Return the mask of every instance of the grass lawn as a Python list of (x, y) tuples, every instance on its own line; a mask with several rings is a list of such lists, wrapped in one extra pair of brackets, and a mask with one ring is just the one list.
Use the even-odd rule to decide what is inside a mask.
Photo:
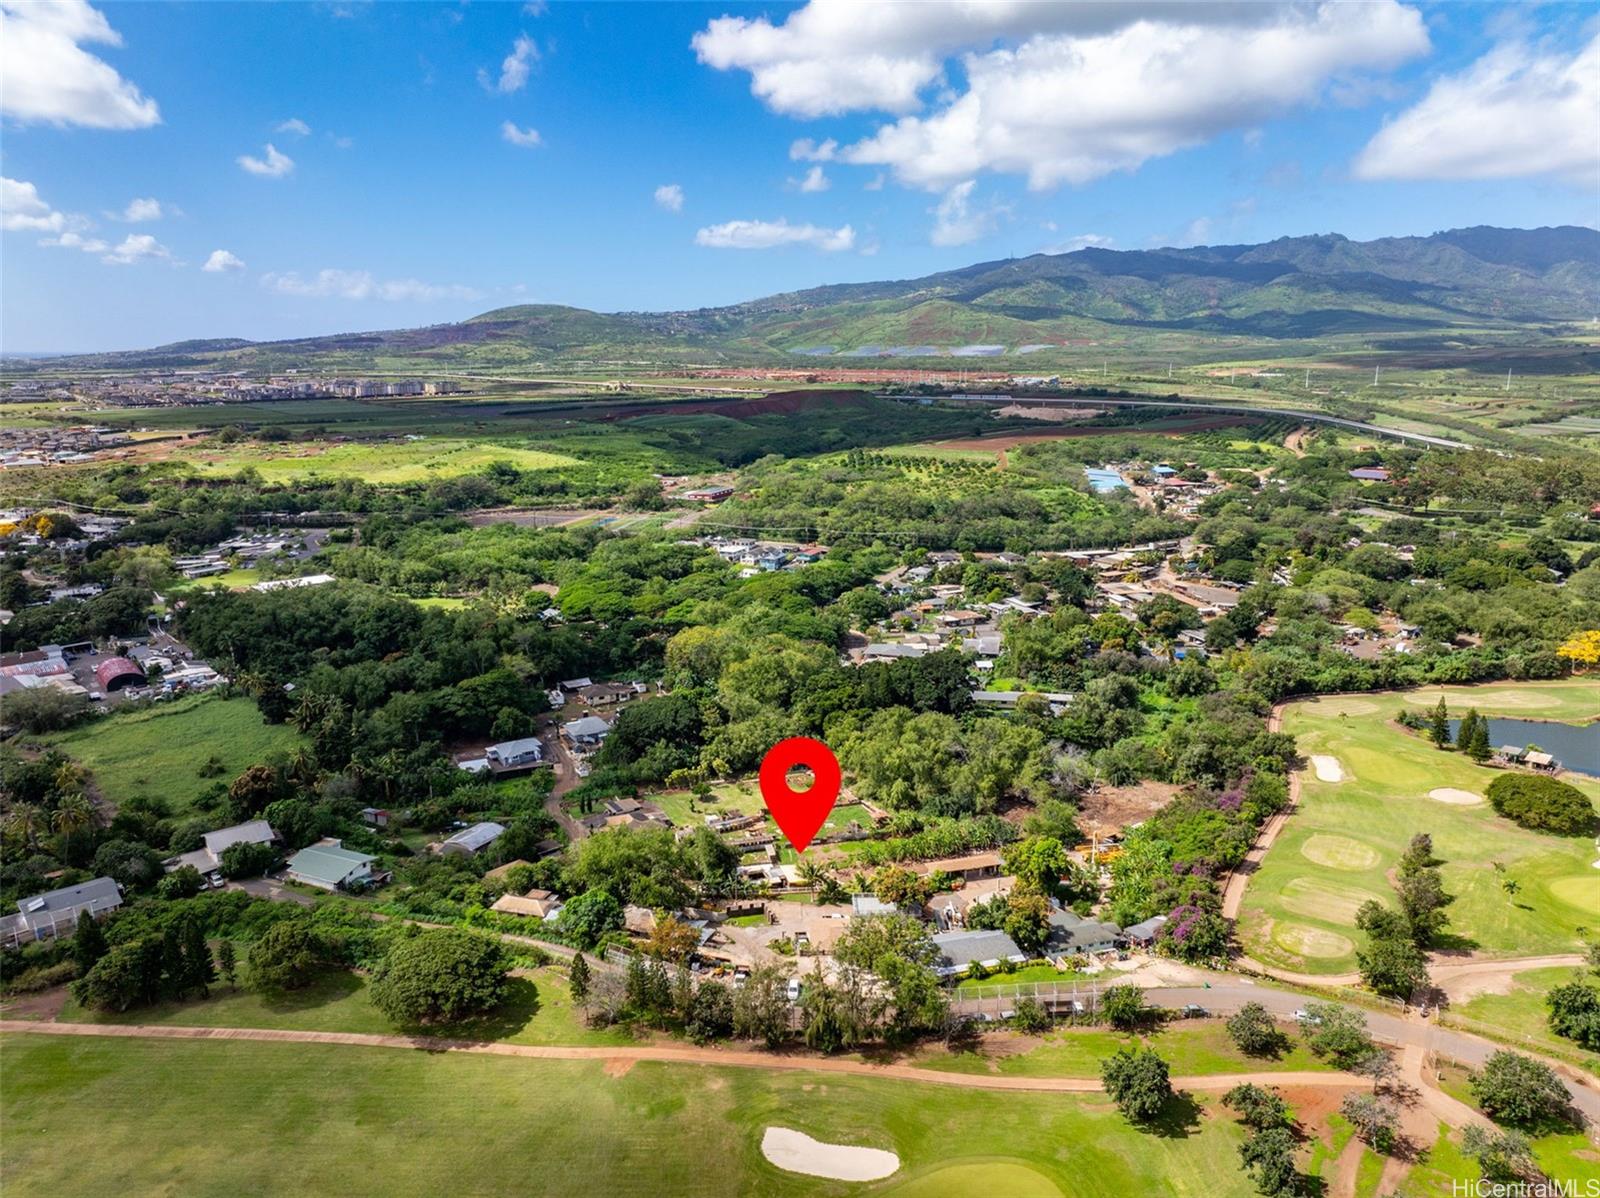
[[(216, 985), (209, 1000), (162, 1004), (119, 1014), (94, 1013), (68, 999), (60, 1017), (61, 1021), (215, 1027), (241, 1027), (388, 1034), (402, 1030), (417, 1035), (415, 1029), (398, 1029), (370, 1002), (366, 978), (346, 971), (334, 971), (306, 990), (270, 997), (248, 989), (231, 990), (224, 984)], [(514, 977), (512, 998), (498, 1010), (477, 1023), (452, 1025), (438, 1030), (437, 1034), (450, 1038), (494, 1040), (522, 1044), (567, 1044), (607, 1046), (634, 1042), (625, 1029), (589, 1029), (571, 1005), (565, 968), (545, 967)]]
[(170, 589), (174, 591), (185, 591), (212, 588), (220, 588), (234, 590), (243, 590), (262, 580), (262, 576), (258, 569), (250, 568), (241, 568), (214, 575), (187, 581)]
[[(676, 826), (693, 828), (703, 826), (705, 814), (739, 812), (745, 814), (765, 813), (765, 803), (754, 779), (738, 783), (725, 783), (714, 786), (710, 795), (702, 799), (687, 791), (672, 791), (645, 795), (645, 800), (658, 805)], [(845, 831), (852, 822), (871, 828), (872, 819), (859, 803), (840, 803), (831, 810), (817, 835), (824, 836)], [(792, 864), (800, 860), (767, 815), (767, 829), (779, 835), (780, 861)], [(817, 851), (848, 854), (861, 851), (857, 846), (865, 842), (847, 842), (843, 844), (819, 846)]]
[[(1072, 971), (1063, 971), (1048, 963), (1037, 963), (1017, 968), (1014, 972), (1008, 973), (998, 971), (981, 980), (964, 978), (956, 984), (958, 992), (1023, 983), (1044, 982), (1058, 982), (1069, 983), (1077, 980), (1089, 985), (1092, 976)], [(1098, 974), (1098, 980), (1105, 984), (1113, 984), (1114, 978)]]
[[(57, 748), (92, 771), (95, 788), (108, 800), (119, 805), (139, 796), (167, 800), (176, 816), (185, 815), (199, 796), (220, 780), (225, 786), (247, 767), (293, 750), (301, 738), (289, 725), (266, 725), (252, 699), (201, 695), (116, 713), (83, 726), (38, 738), (47, 746)], [(197, 770), (214, 755), (223, 767), (212, 777), (200, 777)]]
[[(1162, 1194), (1193, 1198), (1246, 1198), (1255, 1188), (1237, 1167), (1241, 1129), (1210, 1100), (1178, 1104), (1153, 1132), (1136, 1131), (1100, 1095), (1005, 1095), (875, 1079), (644, 1063), (616, 1070), (597, 1062), (562, 1062), (304, 1044), (71, 1039), (6, 1036), (3, 1163), (8, 1196), (114, 1193), (147, 1194), (538, 1195), (891, 1195), (944, 1198), (987, 1192), (1045, 1198)], [(792, 1127), (823, 1141), (892, 1149), (901, 1157), (900, 1172), (876, 1184), (835, 1183), (780, 1171), (764, 1160), (759, 1141), (768, 1126)]]
[(1527, 1039), (1529, 1049), (1550, 1053), (1582, 1062), (1591, 1071), (1600, 1070), (1600, 1055), (1585, 1052), (1575, 1041), (1557, 1036), (1548, 1029), (1545, 996), (1550, 989), (1578, 978), (1583, 978), (1593, 984), (1596, 979), (1586, 971), (1570, 968), (1552, 968), (1526, 971), (1515, 975), (1511, 992), (1507, 994), (1482, 994), (1451, 1008), (1450, 1013), (1492, 1027), (1498, 1038), (1516, 1040)]
[(565, 455), (467, 439), (427, 437), (417, 441), (350, 442), (342, 443), (302, 442), (280, 445), (240, 445), (216, 452), (197, 450), (189, 458), (201, 473), (230, 475), (247, 468), (255, 469), (267, 482), (287, 482), (318, 476), (349, 476), (376, 484), (397, 484), (474, 472), (494, 462), (507, 462), (522, 470), (535, 470), (578, 465), (580, 460)]
[[(1551, 1178), (1560, 1182), (1576, 1183), (1578, 1193), (1582, 1193), (1587, 1185), (1600, 1190), (1600, 1154), (1581, 1129), (1557, 1127), (1527, 1132), (1532, 1150), (1542, 1170)], [(1468, 1070), (1453, 1064), (1447, 1064), (1441, 1071), (1440, 1089), (1477, 1110), (1470, 1086)], [(1466, 1172), (1460, 1176), (1475, 1177), (1478, 1172), (1475, 1162), (1467, 1159), (1462, 1162)], [(1459, 1132), (1455, 1138), (1459, 1144)]]
[[(1413, 833), (1430, 832), (1447, 891), (1456, 897), (1447, 912), (1459, 946), (1505, 957), (1581, 950), (1578, 927), (1593, 926), (1600, 903), (1600, 874), (1593, 867), (1597, 852), (1587, 838), (1564, 838), (1527, 831), (1496, 815), (1487, 804), (1459, 806), (1428, 797), (1435, 788), (1456, 788), (1481, 796), (1502, 771), (1476, 766), (1461, 754), (1442, 751), (1391, 723), (1399, 708), (1425, 709), (1438, 700), (1439, 687), (1410, 692), (1334, 697), (1291, 703), (1285, 709), (1284, 730), (1294, 735), (1303, 754), (1335, 757), (1345, 774), (1342, 782), (1323, 782), (1309, 769), (1300, 776), (1301, 804), (1245, 891), (1240, 937), (1252, 957), (1278, 967), (1323, 974), (1353, 971), (1362, 935), (1354, 927), (1354, 911), (1369, 897), (1394, 905), (1389, 876)], [(1476, 706), (1482, 714), (1569, 720), (1592, 716), (1600, 705), (1592, 680), (1443, 689), (1453, 712)], [(1600, 781), (1566, 776), (1592, 798), (1600, 799)], [(1505, 894), (1494, 861), (1521, 886), (1516, 897)]]
[(1167, 1061), (1173, 1076), (1253, 1072), (1321, 1070), (1329, 1068), (1291, 1037), (1291, 1047), (1277, 1058), (1252, 1057), (1242, 1053), (1232, 1044), (1221, 1021), (1186, 1021), (1144, 1035), (1126, 1034), (1102, 1028), (1066, 1028), (1046, 1034), (1036, 1046), (1018, 1053), (987, 1053), (982, 1050), (953, 1052), (941, 1046), (927, 1048), (913, 1063), (920, 1066), (955, 1072), (1037, 1077), (1099, 1077), (1101, 1062), (1122, 1048), (1140, 1045), (1154, 1049)]

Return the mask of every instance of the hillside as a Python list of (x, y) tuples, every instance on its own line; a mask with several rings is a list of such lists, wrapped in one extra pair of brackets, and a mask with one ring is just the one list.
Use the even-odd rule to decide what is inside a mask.
[[(1284, 238), (1263, 244), (1124, 251), (1094, 249), (982, 263), (917, 279), (823, 286), (709, 310), (606, 314), (557, 305), (523, 305), (497, 309), (455, 324), (274, 342), (190, 341), (147, 350), (56, 359), (50, 365), (116, 368), (207, 365), (264, 370), (297, 365), (336, 369), (489, 369), (584, 361), (804, 362), (831, 359), (1020, 356), (1044, 366), (1057, 351), (1088, 342), (1116, 346), (1136, 342), (1164, 352), (1223, 337), (1263, 342), (1343, 336), (1496, 335), (1519, 329), (1554, 334), (1563, 323), (1592, 319), (1600, 304), (1600, 232), (1579, 226), (1525, 230), (1481, 227), (1359, 243), (1337, 234)], [(7, 370), (37, 370), (38, 364), (13, 361)]]

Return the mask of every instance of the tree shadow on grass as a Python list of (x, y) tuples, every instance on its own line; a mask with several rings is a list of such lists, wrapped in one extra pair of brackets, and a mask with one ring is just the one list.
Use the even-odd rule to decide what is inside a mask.
[(426, 1040), (489, 1042), (505, 1040), (523, 1031), (539, 1012), (540, 1004), (537, 987), (529, 978), (513, 976), (508, 981), (508, 996), (499, 1006), (474, 1018), (435, 1025), (397, 1029), (422, 1041), (419, 1047), (427, 1048)]
[(1199, 1130), (1201, 1119), (1201, 1108), (1189, 1092), (1175, 1092), (1171, 1098), (1165, 1103), (1157, 1116), (1142, 1125), (1145, 1130), (1161, 1138), (1178, 1139), (1188, 1138)]
[[(348, 969), (330, 969), (319, 972), (310, 984), (302, 988), (267, 991), (260, 991), (262, 1008), (275, 1014), (287, 1015), (315, 1010), (347, 998), (361, 989), (364, 983), (361, 977)], [(235, 992), (220, 985), (213, 985), (212, 996), (223, 996)]]

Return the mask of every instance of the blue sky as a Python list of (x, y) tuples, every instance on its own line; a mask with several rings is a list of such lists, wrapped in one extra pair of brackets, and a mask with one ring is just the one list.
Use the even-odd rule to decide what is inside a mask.
[(1600, 40), (1590, 6), (1215, 4), (886, 6), (818, 0), (803, 8), (655, 3), (22, 4), (0, 0), (6, 26), (0, 174), (6, 179), (0, 286), (0, 348), (15, 352), (129, 348), (193, 337), (271, 338), (441, 322), (514, 302), (555, 302), (606, 310), (709, 306), (821, 283), (919, 275), (980, 260), (1076, 247), (1248, 242), (1328, 230), (1363, 239), (1471, 225), (1600, 224)]

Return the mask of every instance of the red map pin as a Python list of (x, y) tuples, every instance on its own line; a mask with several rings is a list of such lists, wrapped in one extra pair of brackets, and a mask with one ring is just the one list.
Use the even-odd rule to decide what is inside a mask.
[[(798, 854), (804, 852), (822, 826), (836, 802), (841, 786), (841, 768), (833, 753), (825, 744), (812, 738), (794, 737), (778, 742), (764, 757), (759, 770), (759, 784), (765, 802), (775, 822)], [(808, 791), (796, 792), (787, 782), (788, 771), (798, 766), (807, 766), (813, 774), (814, 783)]]

